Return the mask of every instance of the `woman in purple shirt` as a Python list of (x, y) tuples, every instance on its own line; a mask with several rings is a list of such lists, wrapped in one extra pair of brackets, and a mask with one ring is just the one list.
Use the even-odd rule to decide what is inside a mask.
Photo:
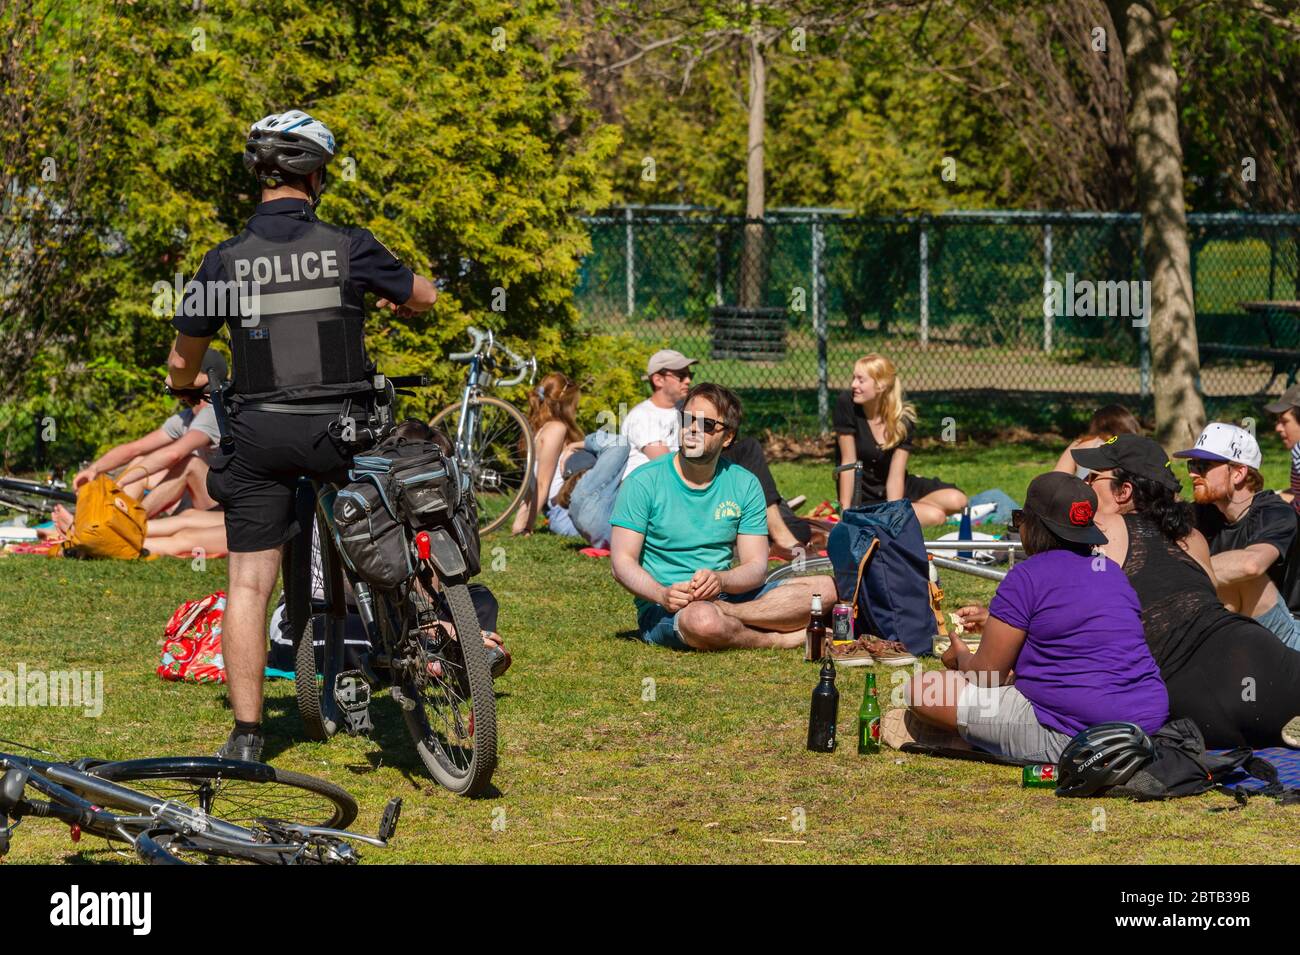
[(988, 609), (970, 606), (960, 611), (968, 631), (983, 631), (979, 649), (974, 654), (956, 635), (942, 659), (948, 670), (921, 674), (909, 687), (911, 708), (923, 721), (957, 732), (976, 747), (998, 755), (1035, 762), (1055, 762), (1072, 737), (1088, 727), (1113, 720), (1135, 723), (1149, 734), (1158, 730), (1168, 718), (1168, 694), (1145, 640), (1138, 599), (1122, 569), (1106, 557), (1093, 554), (1093, 546), (1107, 542), (1092, 520), (1098, 503), (1094, 490), (1074, 476), (1052, 471), (1030, 483), (1018, 528), (1028, 559), (1016, 565), (1001, 583)]

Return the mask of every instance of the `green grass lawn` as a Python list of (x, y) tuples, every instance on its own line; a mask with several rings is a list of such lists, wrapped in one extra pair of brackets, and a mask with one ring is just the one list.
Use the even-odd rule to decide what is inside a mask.
[[(795, 652), (757, 651), (712, 655), (672, 653), (637, 642), (632, 601), (610, 578), (608, 562), (581, 557), (571, 543), (543, 534), (524, 540), (494, 537), (484, 541), (484, 566), (505, 566), (482, 575), (501, 600), (501, 625), (516, 662), (497, 687), (502, 749), (495, 794), (478, 801), (452, 797), (422, 774), (393, 703), (383, 696), (372, 706), (376, 735), (314, 744), (303, 739), (289, 683), (271, 684), (267, 702), (268, 759), (277, 765), (326, 777), (351, 790), (362, 808), (356, 827), (371, 832), (388, 797), (404, 797), (403, 821), (392, 849), (366, 852), (370, 862), (1300, 862), (1296, 810), (1258, 799), (1239, 812), (1211, 813), (1231, 801), (1216, 794), (1148, 806), (1103, 800), (1057, 800), (1049, 791), (1020, 789), (1018, 769), (893, 753), (860, 758), (851, 743), (863, 672), (840, 673), (840, 748), (831, 755), (804, 751), (808, 702), (817, 672)], [(90, 669), (104, 672), (105, 707), (99, 719), (68, 710), (0, 708), (0, 735), (65, 754), (115, 758), (215, 752), (230, 728), (224, 688), (167, 684), (154, 675), (162, 628), (178, 603), (225, 587), (225, 561), (210, 561), (202, 571), (179, 559), (132, 564), (11, 557), (0, 561), (0, 669)], [(971, 491), (997, 485), (1019, 498), (1030, 478), (1055, 460), (1057, 447), (1018, 447), (922, 451), (915, 470), (947, 477)], [(72, 845), (62, 825), (29, 819), (16, 832), (10, 862), (106, 861), (118, 858), (95, 839)], [(827, 464), (793, 463), (773, 467), (784, 494), (830, 497)], [(943, 581), (953, 603), (989, 598), (991, 584), (951, 573)], [(876, 668), (886, 692), (893, 671)]]

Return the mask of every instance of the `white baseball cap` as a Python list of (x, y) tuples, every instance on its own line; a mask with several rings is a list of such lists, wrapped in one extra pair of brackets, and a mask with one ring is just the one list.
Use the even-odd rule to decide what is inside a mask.
[(1227, 423), (1213, 422), (1206, 426), (1191, 449), (1175, 452), (1173, 457), (1223, 461), (1259, 469), (1262, 459), (1260, 448), (1254, 436), (1244, 429)]

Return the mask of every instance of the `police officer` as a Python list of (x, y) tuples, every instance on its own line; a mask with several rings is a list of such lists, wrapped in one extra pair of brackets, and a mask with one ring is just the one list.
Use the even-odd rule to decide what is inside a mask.
[(437, 294), (432, 280), (414, 274), (364, 228), (340, 228), (321, 222), (314, 213), (325, 183), (325, 168), (335, 153), (335, 138), (325, 125), (300, 110), (265, 117), (250, 128), (243, 160), (261, 185), (261, 201), (240, 234), (207, 252), (172, 321), (178, 333), (169, 361), (168, 385), (175, 388), (206, 384), (199, 365), (210, 339), (225, 325), (229, 329), (233, 362), (227, 429), (234, 442), (215, 459), (208, 475), (208, 493), (224, 506), (229, 552), (229, 587), (223, 626), (223, 650), (235, 726), (218, 756), (259, 761), (263, 744), (261, 724), (268, 602), (280, 569), (282, 545), (299, 532), (294, 505), (296, 483), (303, 476), (332, 481), (344, 481), (352, 451), (335, 423), (344, 415), (361, 420), (373, 402), (373, 365), (368, 362), (363, 337), (366, 293), (379, 295), (376, 305), (406, 315), (431, 309)]

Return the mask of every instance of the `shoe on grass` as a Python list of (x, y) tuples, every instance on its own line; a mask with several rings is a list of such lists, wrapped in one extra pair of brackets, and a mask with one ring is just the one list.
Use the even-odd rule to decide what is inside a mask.
[(885, 640), (877, 637), (861, 641), (866, 644), (868, 652), (879, 662), (888, 666), (903, 666), (917, 663), (917, 657), (909, 653), (901, 642)]
[(831, 644), (830, 657), (836, 665), (848, 667), (873, 666), (876, 661), (866, 640), (859, 638), (850, 643)]
[(261, 757), (264, 744), (264, 738), (261, 734), (249, 733), (242, 734), (233, 728), (226, 742), (216, 754), (216, 758), (256, 762), (261, 762)]

